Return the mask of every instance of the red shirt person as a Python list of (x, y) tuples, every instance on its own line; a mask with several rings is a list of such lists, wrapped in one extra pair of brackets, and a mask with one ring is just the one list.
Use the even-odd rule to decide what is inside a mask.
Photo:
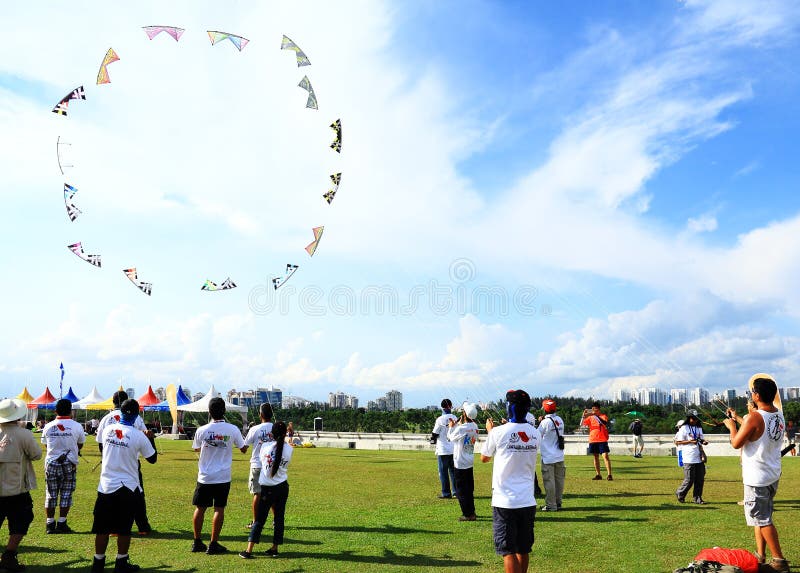
[(591, 410), (584, 410), (581, 425), (589, 427), (589, 451), (594, 457), (593, 461), (596, 474), (593, 480), (601, 480), (599, 458), (602, 454), (606, 468), (608, 482), (613, 480), (611, 465), (609, 454), (610, 450), (608, 444), (609, 435), (608, 426), (609, 421), (607, 416), (601, 413), (599, 403), (594, 402), (592, 406)]

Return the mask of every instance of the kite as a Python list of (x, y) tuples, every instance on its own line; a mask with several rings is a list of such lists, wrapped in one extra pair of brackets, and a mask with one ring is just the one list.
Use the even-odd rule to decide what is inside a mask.
[(338, 119), (329, 126), (334, 130), (335, 134), (335, 138), (333, 142), (330, 146), (333, 149), (338, 153), (341, 153), (342, 137), (342, 132), (341, 121), (342, 120)]
[(67, 213), (71, 221), (74, 221), (82, 212), (73, 202), (72, 200), (78, 189), (66, 183), (64, 185), (64, 199)]
[(329, 175), (331, 180), (332, 180), (333, 186), (330, 190), (323, 195), (323, 198), (328, 202), (326, 203), (331, 204), (338, 190), (339, 185), (341, 180), (341, 172), (339, 173)]
[(311, 65), (310, 61), (306, 55), (291, 39), (284, 35), (282, 39), (281, 48), (283, 50), (290, 50), (295, 51), (296, 55), (297, 65), (298, 67)]
[(308, 97), (307, 101), (306, 108), (318, 109), (317, 101), (315, 93), (311, 84), (307, 76), (304, 76), (298, 85), (300, 87), (308, 91)]
[(224, 290), (228, 290), (236, 287), (237, 286), (229, 277), (221, 284), (223, 285), (219, 286), (215, 283), (209, 280), (207, 280), (201, 288), (201, 290), (210, 291)]
[(212, 44), (213, 45), (226, 39), (230, 40), (235, 46), (241, 52), (247, 44), (249, 40), (241, 36), (217, 31), (207, 31)]
[(313, 228), (313, 231), (315, 238), (305, 249), (308, 252), (309, 256), (313, 256), (323, 235), (324, 227), (323, 226)]
[(109, 48), (102, 62), (98, 72), (96, 84), (98, 85), (111, 83), (107, 68), (108, 65), (119, 60), (120, 59), (113, 48)]
[(67, 110), (70, 100), (86, 100), (85, 94), (83, 86), (79, 86), (60, 100), (52, 110), (52, 112), (60, 115), (67, 116)]
[(79, 242), (68, 246), (71, 251), (80, 258), (96, 267), (101, 267), (101, 255), (87, 255), (84, 251), (81, 242)]
[(181, 28), (168, 26), (147, 26), (142, 28), (146, 33), (149, 39), (151, 40), (160, 33), (164, 32), (174, 38), (176, 42), (178, 41), (185, 30)]
[(136, 268), (123, 269), (123, 271), (127, 276), (131, 282), (135, 285), (143, 292), (149, 296), (151, 295), (152, 285), (151, 283), (144, 282), (139, 280), (138, 277)]
[(71, 168), (75, 166), (71, 164), (62, 163), (62, 155), (61, 146), (71, 147), (71, 144), (64, 142), (65, 143), (60, 142), (60, 136), (58, 136), (57, 141), (57, 159), (60, 171), (63, 176), (65, 168)]
[(286, 271), (284, 277), (277, 277), (272, 279), (274, 290), (277, 290), (281, 286), (287, 281), (288, 281), (298, 268), (298, 265), (290, 264), (286, 264)]

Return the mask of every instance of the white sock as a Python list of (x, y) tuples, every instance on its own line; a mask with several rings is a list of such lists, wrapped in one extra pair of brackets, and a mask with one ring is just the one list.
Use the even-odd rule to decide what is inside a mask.
[(47, 524), (51, 524), (55, 522), (55, 518), (47, 518), (46, 521)]
[(120, 555), (122, 554), (117, 554), (116, 559), (117, 560), (127, 559), (128, 558), (128, 554)]
[(105, 554), (95, 554), (94, 557), (95, 559), (100, 560), (104, 560), (105, 558)]
[(65, 523), (67, 520), (67, 518), (65, 517), (59, 517), (58, 520), (59, 523)]

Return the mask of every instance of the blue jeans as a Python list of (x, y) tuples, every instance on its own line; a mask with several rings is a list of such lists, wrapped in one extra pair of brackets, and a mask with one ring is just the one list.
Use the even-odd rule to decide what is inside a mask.
[(450, 497), (458, 494), (457, 493), (455, 482), (455, 471), (453, 459), (453, 454), (448, 455), (441, 455), (437, 456), (438, 460), (438, 469), (441, 486), (441, 496)]

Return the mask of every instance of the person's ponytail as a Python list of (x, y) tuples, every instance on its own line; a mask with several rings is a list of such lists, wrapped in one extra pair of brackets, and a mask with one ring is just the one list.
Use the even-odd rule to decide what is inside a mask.
[(283, 450), (285, 443), (285, 438), (287, 431), (287, 427), (285, 422), (279, 421), (272, 426), (272, 435), (275, 442), (275, 456), (270, 474), (271, 478), (275, 476), (280, 466), (282, 459)]

